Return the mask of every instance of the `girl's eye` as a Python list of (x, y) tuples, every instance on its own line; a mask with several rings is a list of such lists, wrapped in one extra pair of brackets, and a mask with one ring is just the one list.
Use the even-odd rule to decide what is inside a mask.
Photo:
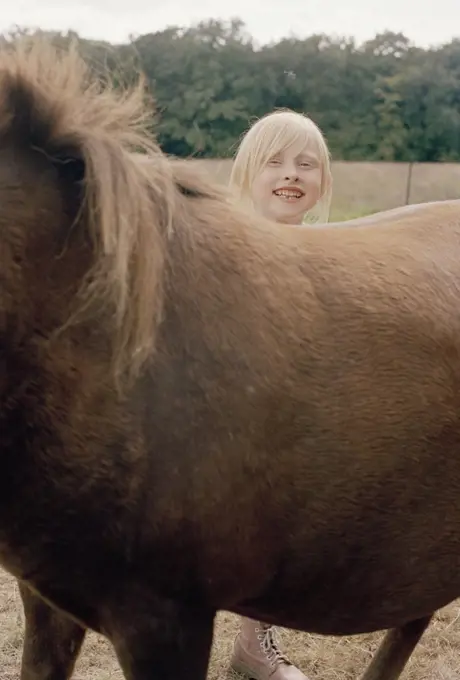
[(270, 165), (276, 165), (280, 163), (280, 160), (275, 158), (271, 159), (270, 159), (268, 163)]

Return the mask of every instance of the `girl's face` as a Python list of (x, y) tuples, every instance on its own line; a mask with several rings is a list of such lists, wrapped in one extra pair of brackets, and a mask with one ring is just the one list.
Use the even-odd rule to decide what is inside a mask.
[(254, 179), (251, 192), (254, 205), (257, 211), (268, 219), (281, 223), (290, 224), (301, 224), (305, 214), (308, 210), (312, 209), (321, 197), (322, 170), (319, 158), (312, 145), (300, 148), (296, 145), (292, 145), (268, 160)]

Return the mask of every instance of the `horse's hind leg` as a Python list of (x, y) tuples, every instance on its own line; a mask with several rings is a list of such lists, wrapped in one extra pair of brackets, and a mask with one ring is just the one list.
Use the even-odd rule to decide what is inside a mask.
[(112, 629), (109, 635), (126, 680), (206, 680), (209, 658), (213, 635), (214, 613), (172, 605), (158, 607), (147, 604), (142, 614), (133, 607), (128, 609), (125, 615), (110, 627)]
[(21, 680), (66, 680), (70, 678), (85, 635), (85, 630), (62, 614), (52, 608), (31, 591), (23, 584), (19, 582), (19, 589), (23, 604), (26, 624), (23, 651), (21, 673)]
[(360, 680), (398, 680), (405, 666), (421, 637), (429, 624), (432, 616), (428, 616), (408, 623), (400, 628), (391, 630), (387, 633), (370, 664)]

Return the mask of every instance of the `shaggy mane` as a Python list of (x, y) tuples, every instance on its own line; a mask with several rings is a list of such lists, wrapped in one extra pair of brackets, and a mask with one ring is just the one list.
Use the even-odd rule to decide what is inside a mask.
[[(67, 50), (60, 50), (42, 37), (32, 37), (2, 45), (0, 52), (0, 138), (6, 143), (43, 152), (58, 168), (74, 161), (84, 168), (80, 178), (84, 195), (79, 219), (84, 220), (94, 242), (94, 266), (85, 280), (78, 302), (78, 311), (98, 308), (113, 309), (113, 357), (115, 374), (119, 376), (126, 372), (135, 375), (154, 350), (156, 331), (162, 312), (163, 291), (162, 286), (167, 239), (171, 229), (175, 203), (179, 194), (172, 176), (171, 164), (146, 129), (154, 109), (146, 100), (143, 78), (135, 87), (122, 92), (92, 76), (89, 67), (79, 55), (75, 43)], [(148, 154), (150, 162), (139, 162), (138, 152)]]

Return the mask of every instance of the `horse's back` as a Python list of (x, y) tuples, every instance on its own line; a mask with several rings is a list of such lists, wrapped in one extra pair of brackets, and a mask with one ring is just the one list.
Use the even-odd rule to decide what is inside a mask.
[(429, 215), (437, 216), (460, 215), (460, 199), (449, 199), (451, 200), (433, 201), (399, 206), (359, 217), (337, 222), (329, 222), (327, 226), (345, 227), (350, 226), (383, 225), (398, 222), (408, 217), (414, 217), (423, 220), (427, 219)]

